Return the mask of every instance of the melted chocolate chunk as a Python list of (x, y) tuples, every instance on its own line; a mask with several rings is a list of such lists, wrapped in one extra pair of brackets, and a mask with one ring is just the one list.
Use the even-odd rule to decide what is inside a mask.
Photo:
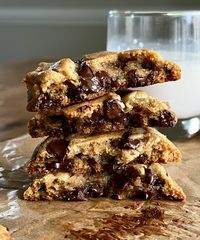
[(95, 173), (98, 172), (99, 168), (98, 170), (98, 164), (95, 160), (94, 158), (88, 158), (87, 162), (89, 166), (91, 169), (91, 173)]
[(124, 111), (121, 104), (119, 104), (117, 100), (111, 99), (109, 100), (105, 100), (103, 104), (104, 113), (107, 119), (109, 120), (113, 120), (119, 118), (120, 118), (125, 115)]
[(156, 186), (163, 187), (165, 184), (165, 180), (160, 178), (156, 178), (154, 182), (155, 187)]
[(148, 164), (149, 160), (147, 155), (145, 154), (140, 154), (134, 161), (134, 163), (144, 164)]
[(172, 70), (173, 69), (169, 69), (165, 68), (166, 78), (168, 81), (174, 81), (174, 76)]
[(68, 143), (66, 140), (62, 139), (58, 140), (52, 140), (46, 147), (47, 152), (53, 155), (60, 160), (63, 160), (64, 157), (67, 149)]
[(150, 184), (154, 184), (155, 179), (154, 176), (153, 171), (152, 173), (151, 169), (147, 168), (146, 170), (145, 168), (145, 183)]
[(131, 140), (133, 139), (128, 139), (127, 141), (122, 144), (122, 148), (125, 149), (135, 149), (139, 147), (141, 143), (142, 142), (138, 139), (135, 139)]
[(95, 184), (95, 183), (87, 187), (85, 191), (84, 191), (86, 195), (86, 196), (94, 198), (100, 197), (104, 195), (104, 187), (99, 184)]
[(120, 81), (114, 80), (112, 78), (111, 87), (112, 91), (114, 91), (118, 90), (124, 86), (118, 82)]
[(142, 63), (142, 67), (145, 69), (152, 70), (154, 69), (154, 65), (153, 62), (149, 61), (150, 60), (146, 60)]
[(96, 92), (101, 89), (100, 83), (98, 78), (94, 75), (90, 67), (85, 63), (83, 63), (80, 67), (78, 74), (79, 74), (81, 82), (81, 87), (83, 91), (83, 92), (88, 93)]
[(174, 127), (176, 123), (176, 119), (175, 118), (172, 114), (172, 113), (166, 110), (162, 110), (164, 111), (161, 111), (160, 115), (159, 120), (160, 125), (164, 127), (169, 127), (167, 126), (171, 127)]
[(134, 115), (130, 115), (130, 125), (134, 127), (139, 127), (143, 126), (143, 119), (141, 115), (142, 114), (132, 114)]
[(125, 132), (122, 137), (119, 143), (119, 148), (126, 149), (135, 149), (139, 147), (141, 143), (141, 140), (139, 139), (131, 139), (129, 138), (130, 134), (129, 132)]
[(128, 87), (136, 87), (143, 86), (147, 85), (148, 81), (146, 76), (142, 77), (143, 76), (139, 76), (137, 75), (137, 71), (135, 70), (130, 70), (127, 74), (127, 78), (129, 82), (128, 85)]
[(63, 121), (60, 129), (62, 130), (62, 134), (66, 135), (66, 136), (70, 134), (71, 133), (77, 132), (76, 131), (76, 121), (70, 121), (70, 119), (65, 119), (65, 121)]
[(49, 95), (48, 93), (42, 93), (42, 95), (41, 93), (37, 99), (37, 102), (35, 106), (36, 111), (39, 111), (53, 107), (58, 107), (62, 105), (61, 102), (62, 101), (58, 99), (56, 100), (52, 100)]
[(38, 191), (41, 192), (46, 192), (46, 186), (44, 182), (40, 187)]
[(150, 85), (154, 83), (154, 81), (152, 73), (150, 73), (146, 76), (139, 76), (137, 72), (137, 70), (130, 70), (127, 74), (126, 76), (129, 82), (128, 81), (128, 86), (126, 86), (130, 88), (133, 87), (140, 87)]
[(101, 72), (97, 72), (95, 75), (97, 79), (98, 79), (101, 84), (102, 88), (106, 89), (110, 89), (111, 87), (112, 80), (105, 71), (99, 71)]
[(61, 115), (51, 115), (47, 117), (53, 122), (64, 122), (66, 120), (65, 116)]
[(122, 165), (121, 168), (119, 166), (118, 168), (112, 175), (110, 179), (110, 181), (109, 185), (113, 187), (114, 188), (114, 192), (119, 190), (123, 190), (127, 185), (133, 181), (140, 175), (138, 171), (134, 167), (130, 166), (128, 166)]
[(60, 194), (62, 199), (64, 199), (69, 201), (82, 200), (80, 201), (87, 200), (84, 193), (84, 189), (78, 188), (80, 189), (76, 189), (71, 191), (64, 191)]
[(83, 79), (81, 80), (82, 86), (83, 91), (87, 93), (98, 92), (96, 91), (100, 90), (101, 86), (100, 88), (100, 84), (97, 78), (95, 77), (94, 77), (90, 79), (89, 78), (87, 79)]
[(159, 126), (160, 126), (159, 121), (158, 119), (150, 118), (148, 121), (148, 125), (152, 127)]
[(90, 67), (84, 62), (81, 63), (83, 64), (81, 64), (78, 72), (79, 76), (83, 79), (93, 78), (93, 76), (94, 76), (92, 71)]
[(143, 191), (139, 191), (137, 192), (137, 196), (139, 199), (146, 200), (150, 198), (150, 197), (148, 193)]
[(73, 102), (74, 100), (74, 102), (76, 101), (80, 101), (82, 100), (81, 95), (80, 95), (82, 91), (81, 91), (80, 87), (75, 86), (71, 83), (68, 81), (65, 82), (65, 83), (67, 86), (67, 92), (66, 94), (69, 99)]

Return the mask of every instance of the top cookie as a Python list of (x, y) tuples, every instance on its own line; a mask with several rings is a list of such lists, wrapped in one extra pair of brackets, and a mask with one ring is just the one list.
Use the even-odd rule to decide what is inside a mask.
[(144, 86), (170, 81), (174, 81), (180, 79), (181, 73), (180, 67), (176, 64), (170, 61), (162, 59), (159, 54), (151, 50), (140, 49), (121, 52), (102, 52), (86, 55), (81, 60), (77, 62), (72, 61), (70, 58), (66, 58), (54, 63), (40, 63), (36, 70), (27, 74), (25, 81), (27, 85), (28, 93), (28, 100), (27, 111), (47, 111), (50, 109), (58, 109), (79, 102), (96, 98), (105, 94), (111, 91), (115, 92), (119, 90), (125, 90), (129, 88)]

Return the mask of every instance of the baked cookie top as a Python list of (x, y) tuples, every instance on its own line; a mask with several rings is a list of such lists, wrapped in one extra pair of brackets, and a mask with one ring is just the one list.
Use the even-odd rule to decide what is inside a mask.
[(155, 84), (170, 81), (174, 81), (180, 79), (181, 73), (180, 67), (175, 63), (164, 59), (157, 53), (151, 50), (140, 49), (138, 50), (134, 50), (119, 52), (102, 52), (86, 55), (79, 61), (75, 62), (68, 58), (61, 59), (61, 60), (54, 63), (40, 63), (36, 70), (31, 72), (26, 75), (25, 81), (27, 85), (28, 93), (28, 100), (27, 111), (39, 111), (53, 109), (58, 109), (79, 102), (96, 98), (112, 91), (123, 90), (130, 88)]

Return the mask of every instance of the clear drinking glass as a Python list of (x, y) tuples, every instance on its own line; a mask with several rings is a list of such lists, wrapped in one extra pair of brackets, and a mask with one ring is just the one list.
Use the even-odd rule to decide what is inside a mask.
[(172, 110), (176, 112), (179, 120), (175, 128), (171, 129), (161, 129), (161, 131), (165, 133), (170, 137), (174, 138), (181, 137), (190, 137), (200, 131), (200, 11), (162, 12), (143, 12), (121, 11), (110, 11), (108, 17), (107, 42), (107, 51), (119, 51), (131, 49), (146, 48), (158, 51), (164, 58), (174, 61), (180, 65), (182, 70), (182, 77), (180, 81), (172, 82), (144, 87), (142, 89), (151, 95), (165, 101), (169, 102)]

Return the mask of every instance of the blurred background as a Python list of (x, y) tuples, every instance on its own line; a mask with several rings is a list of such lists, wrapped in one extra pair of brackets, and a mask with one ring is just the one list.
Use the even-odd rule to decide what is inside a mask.
[(66, 56), (70, 56), (76, 58), (87, 52), (95, 52), (106, 48), (106, 22), (107, 12), (111, 9), (123, 9), (136, 11), (139, 10), (143, 11), (150, 10), (196, 10), (200, 9), (200, 0), (150, 0), (106, 0), (101, 1), (93, 0), (55, 0), (0, 0), (0, 31), (1, 35), (0, 40), (0, 63), (5, 63), (25, 60), (30, 59), (57, 59)]

